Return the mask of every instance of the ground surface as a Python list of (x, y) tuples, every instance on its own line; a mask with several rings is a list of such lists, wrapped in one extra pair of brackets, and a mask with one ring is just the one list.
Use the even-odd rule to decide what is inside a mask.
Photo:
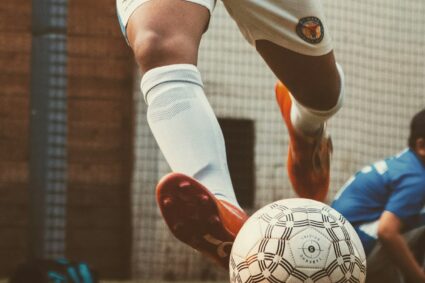
[[(171, 281), (173, 282), (169, 281), (139, 281), (136, 280), (132, 281), (101, 281), (101, 283), (227, 283), (229, 282), (211, 281)], [(7, 283), (7, 280), (0, 280), (0, 283)]]

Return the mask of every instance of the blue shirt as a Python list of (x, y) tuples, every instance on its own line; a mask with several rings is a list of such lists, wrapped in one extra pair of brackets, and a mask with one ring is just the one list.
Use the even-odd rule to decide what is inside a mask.
[[(360, 225), (378, 220), (383, 212), (387, 211), (391, 212), (401, 219), (406, 230), (425, 225), (425, 166), (411, 149), (407, 149), (397, 155), (377, 162), (372, 165), (367, 166), (350, 178), (350, 179), (337, 194), (334, 201), (331, 206), (347, 218), (358, 232)], [(360, 236), (367, 252), (375, 243), (365, 243), (367, 237)], [(376, 237), (369, 235), (371, 239), (376, 241)]]

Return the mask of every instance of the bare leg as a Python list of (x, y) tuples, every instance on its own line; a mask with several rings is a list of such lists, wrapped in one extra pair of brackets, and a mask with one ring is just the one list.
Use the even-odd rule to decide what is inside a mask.
[(288, 88), (296, 99), (305, 106), (318, 110), (327, 110), (332, 108), (337, 102), (341, 88), (339, 76), (337, 71), (333, 52), (327, 54), (322, 56), (310, 56), (299, 54), (266, 40), (261, 40), (256, 42), (256, 46), (257, 50), (275, 74)]
[(150, 1), (140, 6), (131, 17), (127, 27), (128, 40), (134, 52), (136, 60), (140, 67), (142, 73), (156, 67), (174, 64), (197, 64), (199, 44), (202, 36), (208, 24), (210, 16), (208, 10), (204, 7), (187, 1), (165, 0)]
[(160, 181), (156, 190), (157, 201), (164, 219), (171, 231), (178, 239), (212, 258), (224, 267), (228, 268), (229, 254), (234, 238), (247, 217), (237, 202), (228, 170), (224, 139), (220, 127), (212, 109), (204, 93), (201, 76), (197, 68), (198, 50), (201, 38), (208, 24), (210, 15), (208, 9), (203, 6), (186, 1), (174, 0), (153, 0), (143, 4), (132, 14), (127, 28), (128, 40), (134, 52), (136, 60), (143, 74), (141, 85), (142, 92), (148, 105), (147, 120), (154, 136), (164, 156), (174, 173), (169, 174)]
[(332, 151), (332, 144), (324, 130), (324, 122), (338, 110), (340, 106), (341, 81), (334, 57), (333, 52), (320, 56), (308, 56), (297, 53), (265, 40), (256, 41), (257, 50), (278, 78), (290, 90), (293, 99), (282, 84), (278, 84), (276, 88), (277, 99), (285, 122), (288, 128), (290, 140), (287, 163), (288, 174), (293, 187), (299, 196), (324, 201), (328, 191), (330, 179), (330, 155)]

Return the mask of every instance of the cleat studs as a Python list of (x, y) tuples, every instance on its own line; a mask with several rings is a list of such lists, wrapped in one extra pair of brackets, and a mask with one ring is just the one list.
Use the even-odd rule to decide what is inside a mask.
[(162, 202), (163, 206), (166, 207), (170, 207), (173, 201), (172, 200), (170, 197), (167, 197), (163, 199)]
[(180, 182), (178, 186), (180, 186), (178, 187), (182, 189), (189, 188), (191, 186), (190, 182), (186, 181), (181, 181), (183, 182)]
[(205, 194), (201, 194), (203, 195), (200, 195), (199, 199), (202, 205), (206, 205), (209, 201), (209, 196)]
[(214, 224), (215, 225), (220, 223), (221, 222), (220, 218), (216, 215), (212, 216), (211, 216), (208, 221), (209, 221), (210, 224)]

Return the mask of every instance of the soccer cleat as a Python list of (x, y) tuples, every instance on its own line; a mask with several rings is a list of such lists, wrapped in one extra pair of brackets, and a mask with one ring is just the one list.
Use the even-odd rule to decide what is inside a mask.
[(225, 201), (218, 199), (196, 180), (183, 174), (177, 173), (171, 173), (162, 178), (158, 184), (156, 190), (156, 198), (163, 217), (168, 227), (176, 238), (211, 258), (227, 270), (229, 267), (229, 259), (230, 253), (235, 237), (248, 217), (242, 210)]
[(287, 167), (289, 178), (296, 193), (301, 197), (308, 198), (320, 201), (324, 201), (328, 192), (330, 179), (330, 159), (332, 151), (332, 143), (331, 138), (326, 134), (325, 125), (317, 136), (311, 137), (303, 136), (295, 131), (290, 120), (290, 116), (292, 101), (288, 90), (282, 82), (277, 82), (275, 89), (276, 98), (289, 133), (290, 141), (288, 151)]

